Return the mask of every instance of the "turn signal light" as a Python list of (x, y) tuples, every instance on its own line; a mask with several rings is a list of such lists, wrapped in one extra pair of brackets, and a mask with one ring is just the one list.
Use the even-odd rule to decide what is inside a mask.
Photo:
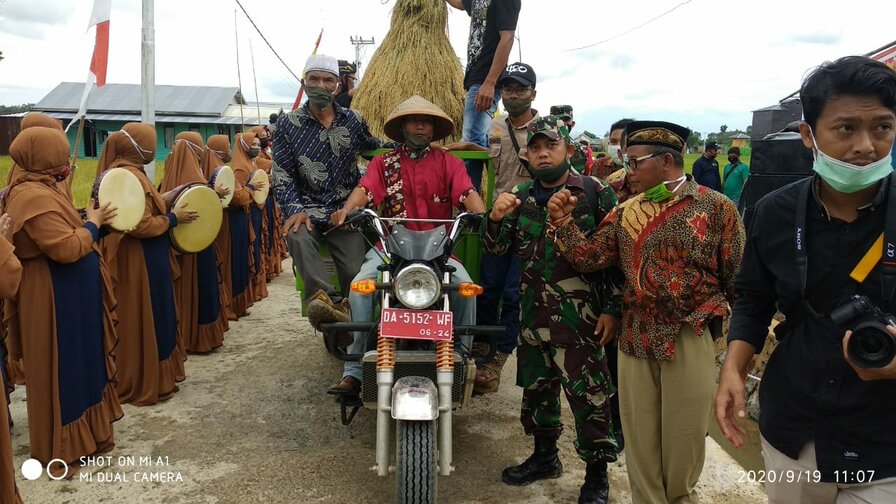
[(376, 290), (376, 284), (375, 280), (371, 279), (364, 279), (356, 282), (352, 282), (351, 286), (351, 290), (354, 292), (365, 295), (373, 294)]
[(483, 294), (484, 290), (481, 286), (471, 282), (461, 282), (458, 287), (458, 292), (461, 297), (474, 297)]

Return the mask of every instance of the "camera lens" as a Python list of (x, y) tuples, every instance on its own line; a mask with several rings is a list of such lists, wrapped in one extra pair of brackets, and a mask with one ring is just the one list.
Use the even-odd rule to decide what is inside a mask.
[(887, 366), (896, 356), (896, 340), (887, 332), (886, 327), (878, 322), (870, 321), (858, 325), (854, 330), (849, 342), (847, 349), (848, 356), (857, 367), (864, 368), (879, 368)]

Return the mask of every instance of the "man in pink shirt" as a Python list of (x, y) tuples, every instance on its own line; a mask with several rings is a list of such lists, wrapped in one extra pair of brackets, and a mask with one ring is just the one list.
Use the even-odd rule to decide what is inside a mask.
[[(380, 215), (389, 218), (432, 219), (452, 219), (455, 207), (471, 212), (485, 213), (485, 205), (473, 185), (461, 160), (439, 149), (430, 149), (430, 143), (450, 136), (454, 129), (453, 121), (435, 105), (419, 96), (415, 95), (397, 106), (384, 125), (385, 134), (400, 145), (392, 151), (372, 160), (365, 175), (351, 194), (343, 208), (331, 216), (332, 225), (342, 225), (347, 214), (353, 210), (367, 206), (380, 209)], [(330, 394), (356, 394), (360, 391), (361, 377), (361, 363), (346, 361), (342, 380), (329, 389)], [(475, 298), (461, 298), (453, 294), (451, 304), (457, 325), (475, 325)], [(373, 297), (350, 292), (349, 297), (353, 322), (369, 322), (372, 318)], [(369, 250), (363, 265), (354, 280), (375, 279), (382, 260), (376, 250)], [(452, 275), (452, 283), (468, 282), (471, 278), (462, 265), (453, 258), (447, 262), (457, 270)], [(366, 346), (366, 333), (356, 332), (347, 353), (354, 354), (363, 353)], [(410, 222), (402, 224), (410, 230), (428, 230), (440, 224)]]

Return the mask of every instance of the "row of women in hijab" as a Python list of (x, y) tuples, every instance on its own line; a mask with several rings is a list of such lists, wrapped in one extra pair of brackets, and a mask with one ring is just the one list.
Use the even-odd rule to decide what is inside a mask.
[[(142, 166), (155, 159), (156, 135), (154, 126), (131, 122), (107, 137), (96, 174), (119, 167), (133, 173), (144, 187), (145, 213), (136, 228), (128, 233), (110, 232), (104, 225), (115, 216), (116, 208), (88, 205), (85, 220), (73, 205), (67, 180), (71, 171), (69, 142), (57, 120), (29, 113), (9, 150), (14, 163), (1, 205), (9, 220), (8, 241), (0, 238), (0, 297), (5, 298), (4, 319), (8, 363), (15, 363), (20, 381), (27, 372), (27, 404), (31, 456), (45, 465), (58, 458), (76, 469), (80, 457), (109, 452), (114, 446), (113, 423), (123, 416), (120, 404), (150, 405), (171, 397), (185, 378), (186, 351), (208, 352), (220, 346), (229, 321), (245, 314), (253, 303), (265, 296), (269, 257), (263, 247), (268, 229), (265, 210), (254, 203), (253, 192), (263, 188), (249, 186), (249, 178), (256, 167), (251, 155), (259, 143), (254, 132), (236, 135), (232, 158), (237, 184), (216, 244), (195, 255), (174, 254), (166, 236), (172, 227), (195, 220), (197, 214), (187, 208), (171, 209), (147, 177)], [(197, 133), (181, 133), (167, 162), (161, 189), (167, 191), (188, 183), (206, 183), (211, 173), (229, 159), (229, 141), (225, 135), (212, 136), (205, 147)], [(17, 500), (8, 430), (0, 427), (0, 503)], [(52, 475), (62, 473), (64, 465), (48, 467)], [(251, 208), (257, 208), (262, 218), (257, 220)]]

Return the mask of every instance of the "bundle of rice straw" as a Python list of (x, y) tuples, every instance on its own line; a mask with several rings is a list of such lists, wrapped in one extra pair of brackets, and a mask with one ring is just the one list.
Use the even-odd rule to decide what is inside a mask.
[(386, 138), (382, 127), (390, 112), (400, 103), (413, 95), (418, 94), (440, 107), (455, 123), (455, 134), (445, 140), (449, 142), (459, 140), (461, 132), (465, 94), (463, 88), (463, 70), (447, 36), (447, 6), (444, 0), (397, 0), (392, 13), (390, 30), (372, 58), (352, 102), (352, 107), (362, 113), (367, 120), (372, 133), (380, 138)]

